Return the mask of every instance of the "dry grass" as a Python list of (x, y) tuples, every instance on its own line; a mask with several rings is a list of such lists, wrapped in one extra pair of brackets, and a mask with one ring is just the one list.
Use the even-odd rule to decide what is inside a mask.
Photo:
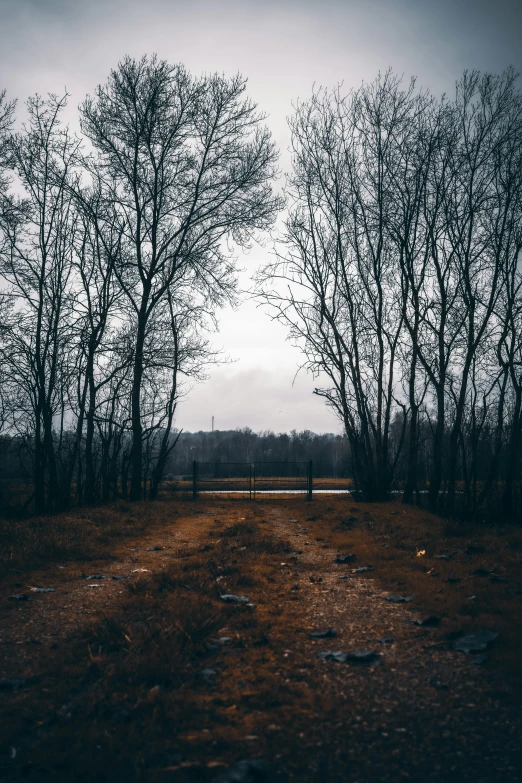
[[(117, 504), (80, 515), (27, 521), (5, 536), (10, 554), (3, 553), (4, 564), (47, 569), (56, 559), (78, 561), (63, 589), (76, 585), (83, 560), (102, 570), (103, 562), (135, 563), (150, 570), (119, 583), (111, 601), (101, 602), (98, 615), (68, 631), (57, 649), (48, 648), (28, 659), (23, 675), (39, 685), (6, 695), (0, 738), (0, 777), (30, 783), (45, 781), (89, 783), (101, 781), (211, 781), (222, 767), (244, 757), (284, 758), (295, 780), (364, 780), (345, 750), (348, 740), (343, 727), (365, 709), (348, 688), (339, 697), (311, 652), (300, 585), (332, 568), (332, 552), (356, 554), (356, 565), (374, 565), (369, 577), (389, 592), (417, 594), (416, 611), (442, 616), (441, 641), (457, 630), (480, 626), (499, 629), (502, 634), (492, 654), (492, 666), (509, 667), (515, 676), (520, 676), (520, 571), (522, 532), (516, 529), (457, 528), (421, 510), (398, 504), (362, 505), (345, 498), (259, 500), (255, 503), (207, 498), (196, 503)], [(318, 557), (304, 566), (292, 552), (300, 547), (300, 527), (306, 527), (308, 539), (317, 539)], [(291, 541), (278, 533), (268, 519), (273, 510), (277, 518), (296, 519)], [(4, 628), (11, 627), (14, 640), (20, 609), (4, 601)], [(225, 604), (219, 597), (222, 592), (247, 594), (255, 607)], [(470, 573), (478, 568), (488, 568), (509, 581), (500, 583)], [(163, 552), (148, 552), (153, 543), (166, 544)], [(435, 555), (451, 552), (451, 560), (437, 560)], [(18, 749), (15, 761), (9, 758), (12, 746)], [(367, 751), (361, 746), (361, 768)]]
[(101, 671), (101, 676), (110, 680), (110, 689), (132, 685), (140, 687), (172, 687), (182, 682), (189, 662), (205, 654), (204, 642), (224, 624), (226, 614), (223, 607), (218, 605), (214, 595), (176, 587), (177, 580), (173, 578), (168, 587), (154, 579), (138, 581), (139, 589), (130, 590), (130, 596), (119, 605), (116, 611), (103, 617), (85, 637), (89, 649), (95, 656)]
[[(357, 559), (354, 565), (373, 565), (375, 570), (367, 574), (393, 593), (415, 594), (426, 615), (434, 614), (442, 618), (444, 632), (448, 635), (459, 631), (482, 627), (500, 631), (501, 637), (496, 645), (494, 655), (498, 666), (510, 668), (522, 686), (522, 626), (520, 622), (522, 595), (522, 530), (516, 526), (469, 524), (450, 522), (419, 508), (398, 502), (383, 504), (356, 504), (325, 501), (320, 517), (313, 512), (309, 514), (307, 524), (315, 536), (323, 537), (342, 554), (354, 551)], [(480, 568), (493, 574), (483, 576), (472, 573)], [(450, 559), (440, 559), (438, 555), (448, 555)]]
[(164, 523), (164, 504), (158, 502), (149, 508), (145, 503), (132, 505), (124, 502), (118, 502), (102, 508), (97, 507), (68, 513), (12, 520), (0, 518), (0, 579), (12, 569), (32, 569), (44, 566), (48, 563), (71, 561), (86, 561), (98, 559), (110, 559), (114, 557), (114, 549), (121, 541), (135, 538), (159, 523)]
[[(272, 570), (272, 557), (290, 549), (289, 542), (266, 535), (256, 522), (242, 522), (208, 527), (210, 520), (195, 518), (194, 541), (205, 535), (211, 543), (178, 551), (165, 567), (138, 576), (124, 584), (122, 598), (91, 625), (70, 639), (67, 647), (46, 655), (46, 660), (36, 662), (30, 674), (44, 686), (36, 698), (32, 693), (30, 706), (25, 691), (12, 694), (11, 721), (4, 724), (0, 755), (5, 759), (10, 747), (19, 746), (24, 736), (25, 752), (19, 750), (20, 764), (7, 766), (11, 776), (16, 780), (90, 781), (122, 779), (137, 780), (142, 776), (140, 764), (150, 768), (174, 765), (180, 760), (179, 746), (172, 748), (172, 733), (195, 731), (208, 716), (205, 704), (210, 681), (201, 673), (213, 664), (209, 657), (219, 635), (234, 633), (234, 644), (243, 649), (245, 634), (256, 649), (264, 650), (271, 624), (259, 619), (251, 608), (224, 604), (219, 597), (222, 591), (243, 590), (263, 582), (263, 572)], [(21, 523), (10, 544), (21, 547), (7, 559), (24, 567), (63, 559), (117, 558), (123, 537), (132, 536), (128, 509), (120, 505), (89, 514), (86, 519), (58, 517)], [(144, 511), (147, 510), (147, 533), (159, 536), (158, 519), (172, 518), (172, 508), (158, 502), (152, 507), (135, 506), (131, 520), (134, 536), (145, 530)], [(260, 678), (266, 691), (256, 699), (259, 705), (272, 706), (281, 702), (279, 678), (267, 673)], [(41, 727), (36, 734), (26, 729), (28, 724)], [(18, 607), (5, 605), (12, 615)], [(217, 708), (227, 714), (226, 702)], [(224, 752), (229, 744), (221, 743)]]

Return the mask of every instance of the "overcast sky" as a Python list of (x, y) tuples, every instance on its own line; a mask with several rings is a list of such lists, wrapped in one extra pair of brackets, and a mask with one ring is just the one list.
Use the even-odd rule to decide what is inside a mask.
[[(408, 77), (416, 75), (421, 85), (437, 93), (452, 92), (455, 81), (464, 69), (499, 71), (511, 64), (522, 72), (522, 0), (303, 0), (59, 0), (0, 0), (0, 87), (23, 103), (31, 93), (70, 92), (69, 118), (76, 123), (76, 107), (127, 53), (136, 57), (155, 52), (171, 62), (181, 62), (194, 73), (219, 71), (229, 75), (240, 71), (249, 81), (249, 94), (269, 116), (269, 123), (281, 152), (281, 169), (289, 167), (287, 120), (293, 100), (309, 96), (313, 85), (333, 86), (342, 80), (348, 89), (390, 67)], [(187, 430), (210, 429), (212, 414), (219, 430), (246, 426), (254, 429), (340, 431), (340, 424), (320, 399), (313, 395), (314, 380), (303, 371), (293, 381), (300, 363), (300, 351), (286, 342), (285, 330), (248, 300), (235, 311), (224, 311), (220, 317), (220, 333), (213, 339), (235, 362), (212, 370), (209, 380), (194, 387), (180, 405), (176, 425)], [(239, 259), (245, 286), (252, 272), (269, 257), (270, 243)]]

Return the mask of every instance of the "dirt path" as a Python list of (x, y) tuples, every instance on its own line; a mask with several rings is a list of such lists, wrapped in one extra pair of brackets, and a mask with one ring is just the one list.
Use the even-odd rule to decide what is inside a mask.
[[(281, 571), (287, 585), (298, 575), (300, 591), (299, 613), (303, 626), (320, 630), (335, 629), (336, 638), (303, 641), (302, 634), (296, 647), (302, 652), (369, 650), (377, 652), (381, 659), (378, 666), (357, 666), (329, 661), (320, 662), (321, 688), (335, 700), (339, 721), (334, 725), (324, 725), (318, 734), (318, 747), (330, 746), (329, 759), (318, 753), (319, 758), (310, 764), (318, 779), (325, 773), (330, 780), (343, 780), (348, 760), (349, 780), (431, 780), (520, 781), (522, 777), (520, 766), (520, 709), (502, 705), (502, 698), (510, 692), (509, 680), (502, 675), (470, 662), (478, 658), (449, 650), (438, 629), (412, 625), (426, 617), (413, 601), (407, 605), (390, 603), (384, 599), (391, 593), (380, 588), (371, 571), (359, 576), (352, 574), (354, 566), (365, 565), (359, 561), (349, 565), (335, 564), (338, 552), (315, 540), (309, 533), (309, 525), (291, 520), (277, 508), (270, 510), (270, 522), (275, 533), (297, 542), (296, 549), (303, 551), (293, 572)], [(279, 606), (284, 613), (292, 613), (296, 605), (283, 601)]]
[[(7, 604), (0, 632), (0, 677), (10, 677), (12, 673), (26, 670), (45, 655), (44, 649), (55, 650), (68, 643), (68, 639), (84, 629), (104, 612), (109, 612), (125, 592), (126, 579), (137, 579), (139, 574), (161, 568), (183, 550), (196, 546), (198, 542), (192, 539), (194, 523), (193, 516), (178, 518), (173, 524), (142, 536), (136, 540), (130, 540), (112, 550), (110, 558), (94, 559), (80, 563), (68, 561), (52, 563), (46, 569), (24, 571), (13, 569), (14, 573), (3, 585), (3, 597), (9, 601), (9, 595), (29, 595), (29, 601), (12, 601)], [(52, 588), (53, 592), (44, 594), (31, 592), (33, 587), (46, 589)], [(147, 551), (158, 545), (160, 550)], [(92, 579), (100, 574), (102, 579)]]
[[(488, 783), (521, 781), (521, 711), (511, 696), (510, 677), (496, 668), (473, 663), (473, 657), (453, 650), (442, 627), (418, 626), (428, 613), (416, 598), (405, 604), (388, 603), (377, 568), (354, 575), (354, 568), (369, 565), (354, 548), (354, 562), (335, 563), (355, 546), (347, 532), (340, 552), (302, 502), (215, 503), (207, 499), (197, 511), (169, 519), (169, 514), (147, 534), (113, 548), (111, 560), (56, 563), (43, 570), (14, 576), (3, 591), (27, 590), (27, 585), (54, 586), (55, 593), (35, 594), (31, 602), (5, 602), (0, 645), (0, 677), (24, 677), (28, 686), (5, 694), (4, 716), (24, 715), (23, 736), (4, 740), (0, 770), (6, 779), (36, 781), (49, 779), (48, 761), (27, 772), (41, 746), (62, 748), (71, 734), (85, 736), (86, 773), (77, 780), (114, 780), (125, 765), (127, 780), (210, 781), (240, 760), (263, 759), (272, 765), (266, 779), (368, 783), (390, 783), (401, 780)], [(70, 648), (97, 618), (127, 604), (130, 585), (144, 579), (143, 600), (148, 597), (147, 579), (164, 572), (174, 574), (180, 585), (172, 595), (179, 602), (204, 592), (217, 611), (221, 611), (220, 593), (247, 594), (251, 605), (228, 605), (220, 625), (186, 665), (178, 684), (156, 685), (154, 669), (137, 682), (116, 673), (130, 648), (100, 653), (88, 678), (73, 669), (68, 676), (72, 695), (65, 711), (59, 673), (48, 675), (54, 657)], [(320, 659), (318, 652), (374, 651), (370, 664)], [(332, 638), (311, 639), (310, 632), (334, 630)], [(292, 551), (278, 552), (277, 541), (290, 541)], [(224, 777), (222, 781), (265, 779), (261, 777)], [(239, 525), (237, 535), (227, 536), (231, 524)], [(47, 674), (37, 677), (42, 661), (47, 665)], [(155, 607), (167, 607), (160, 592)], [(84, 576), (99, 574), (108, 578), (86, 580)], [(227, 643), (214, 644), (213, 637), (226, 637)], [(115, 716), (125, 713), (124, 725)], [(152, 655), (146, 647), (141, 658)], [(143, 659), (136, 657), (138, 671)]]

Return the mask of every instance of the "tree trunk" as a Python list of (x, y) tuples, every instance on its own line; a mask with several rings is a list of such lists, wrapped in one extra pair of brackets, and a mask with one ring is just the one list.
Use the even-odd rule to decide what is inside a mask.
[(451, 432), (450, 439), (448, 463), (448, 489), (446, 501), (446, 508), (450, 513), (454, 510), (455, 504), (456, 482), (457, 475), (458, 457), (465, 403), (465, 396), (467, 385), (467, 373), (465, 368), (459, 397), (456, 411), (455, 420)]
[(93, 450), (95, 426), (94, 418), (95, 414), (96, 391), (94, 381), (94, 369), (93, 356), (89, 356), (86, 372), (89, 391), (89, 403), (86, 415), (86, 433), (85, 456), (85, 502), (89, 505), (96, 503), (96, 481)]
[(103, 441), (102, 445), (101, 462), (101, 466), (100, 470), (101, 476), (101, 498), (103, 503), (109, 502), (110, 492), (109, 466), (110, 456), (109, 456), (111, 439), (109, 434), (109, 437)]
[(130, 458), (127, 453), (123, 453), (121, 463), (121, 479), (122, 497), (127, 500), (129, 495), (128, 488), (128, 480), (130, 465)]
[(53, 510), (57, 508), (58, 494), (58, 478), (55, 451), (53, 437), (53, 430), (52, 413), (46, 405), (44, 411), (44, 432), (43, 445), (45, 453), (45, 459), (48, 471), (47, 510)]
[(437, 419), (435, 432), (433, 442), (433, 467), (430, 480), (429, 493), (429, 506), (432, 511), (437, 511), (439, 504), (439, 495), (442, 482), (442, 460), (444, 429), (444, 415), (445, 411), (444, 402), (444, 390), (441, 385), (437, 390)]
[(147, 299), (144, 295), (138, 319), (138, 324), (136, 340), (136, 350), (134, 364), (131, 406), (132, 444), (130, 458), (131, 481), (130, 492), (130, 501), (139, 501), (142, 496), (142, 440), (143, 434), (141, 418), (141, 388), (143, 376), (143, 353), (145, 338)]
[(66, 508), (70, 505), (71, 489), (75, 469), (77, 464), (77, 486), (76, 499), (78, 504), (82, 506), (83, 494), (81, 479), (82, 474), (81, 451), (81, 445), (85, 415), (85, 407), (87, 388), (87, 383), (85, 382), (83, 388), (82, 394), (79, 401), (79, 408), (74, 445), (67, 469), (62, 492), (62, 506)]
[(35, 510), (37, 514), (44, 513), (46, 504), (45, 499), (45, 453), (43, 447), (41, 436), (41, 429), (40, 414), (37, 409), (35, 416), (36, 420), (34, 454), (34, 475), (35, 497)]
[(505, 371), (500, 393), (497, 409), (497, 422), (495, 432), (493, 451), (489, 467), (487, 479), (477, 501), (477, 506), (479, 509), (490, 496), (494, 483), (497, 479), (500, 462), (500, 457), (502, 449), (502, 438), (504, 427), (504, 407), (508, 375)]
[(418, 405), (412, 404), (411, 408), (408, 451), (407, 478), (402, 503), (409, 504), (413, 502), (413, 497), (417, 487), (417, 468), (418, 434)]
[(516, 399), (509, 446), (504, 490), (501, 502), (502, 511), (507, 516), (513, 516), (515, 510), (514, 505), (514, 491), (515, 481), (518, 473), (519, 453), (520, 449), (521, 427), (522, 387), (516, 387)]
[(415, 386), (417, 362), (417, 352), (416, 348), (418, 336), (418, 329), (416, 323), (412, 334), (413, 344), (413, 353), (410, 367), (409, 384), (410, 420), (408, 453), (407, 472), (407, 479), (402, 501), (403, 503), (408, 504), (413, 502), (413, 496), (417, 487), (418, 433), (418, 417), (419, 407), (416, 402)]

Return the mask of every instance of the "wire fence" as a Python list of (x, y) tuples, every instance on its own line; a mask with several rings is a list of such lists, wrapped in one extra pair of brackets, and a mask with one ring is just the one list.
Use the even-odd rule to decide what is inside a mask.
[(201, 493), (214, 492), (225, 493), (229, 492), (246, 494), (253, 499), (258, 492), (301, 492), (311, 499), (313, 491), (313, 461), (286, 462), (207, 462), (193, 461), (192, 477), (184, 476), (170, 482), (170, 487), (175, 490), (188, 490), (190, 485), (194, 499)]

